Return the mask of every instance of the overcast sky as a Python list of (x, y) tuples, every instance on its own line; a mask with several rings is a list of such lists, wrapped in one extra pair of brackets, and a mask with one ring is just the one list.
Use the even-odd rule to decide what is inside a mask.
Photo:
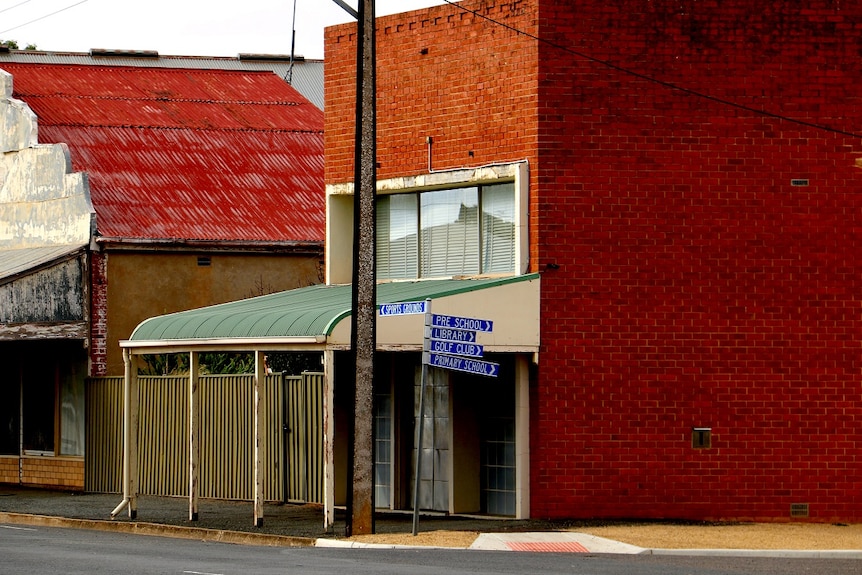
[[(0, 0), (0, 40), (15, 40), (21, 48), (34, 43), (40, 50), (85, 52), (93, 48), (133, 50), (155, 50), (164, 55), (233, 56), (244, 53), (290, 54), (295, 1), (296, 54), (311, 58), (323, 58), (323, 28), (330, 25), (350, 21), (351, 17), (332, 0), (154, 0)], [(443, 4), (446, 0), (376, 0), (377, 16)], [(345, 0), (352, 7), (357, 8), (357, 0)]]

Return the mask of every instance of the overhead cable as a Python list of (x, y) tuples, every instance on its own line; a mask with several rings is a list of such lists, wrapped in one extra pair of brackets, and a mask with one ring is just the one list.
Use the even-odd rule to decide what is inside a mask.
[(542, 43), (551, 47), (571, 54), (583, 59), (631, 76), (654, 83), (663, 87), (716, 103), (748, 112), (757, 115), (788, 122), (845, 136), (862, 139), (862, 134), (788, 116), (767, 110), (756, 108), (656, 78), (624, 67), (539, 37), (492, 18), (475, 10), (464, 7), (452, 0), (443, 0), (449, 4), (464, 12), (469, 13), (504, 28)]

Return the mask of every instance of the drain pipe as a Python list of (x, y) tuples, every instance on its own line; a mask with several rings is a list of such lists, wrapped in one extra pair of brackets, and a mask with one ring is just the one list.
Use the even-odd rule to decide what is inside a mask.
[(128, 349), (123, 349), (124, 369), (125, 367), (124, 380), (123, 445), (123, 499), (120, 503), (111, 513), (110, 518), (114, 519), (130, 502), (131, 497), (129, 485), (130, 473), (130, 461), (129, 452), (131, 429), (131, 362)]

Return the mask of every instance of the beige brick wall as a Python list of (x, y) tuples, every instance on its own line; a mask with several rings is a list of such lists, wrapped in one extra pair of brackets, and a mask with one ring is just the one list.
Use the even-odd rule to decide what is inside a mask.
[(19, 463), (18, 465), (19, 457), (0, 457), (0, 483), (13, 483), (17, 484), (19, 481)]
[[(36, 457), (22, 457), (21, 462), (22, 470), (21, 485), (47, 487), (72, 490), (84, 490), (84, 458)], [(16, 468), (15, 479), (17, 483), (17, 470)]]

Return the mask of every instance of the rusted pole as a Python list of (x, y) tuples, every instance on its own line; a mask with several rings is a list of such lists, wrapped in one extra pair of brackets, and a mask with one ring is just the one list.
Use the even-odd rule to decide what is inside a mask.
[(360, 0), (358, 21), (356, 133), (354, 199), (354, 237), (352, 291), (353, 301), (351, 332), (352, 349), (355, 363), (354, 410), (352, 457), (352, 474), (349, 516), (346, 530), (348, 535), (374, 534), (373, 461), (373, 394), (374, 356), (376, 345), (376, 263), (375, 240), (376, 144), (375, 0)]

